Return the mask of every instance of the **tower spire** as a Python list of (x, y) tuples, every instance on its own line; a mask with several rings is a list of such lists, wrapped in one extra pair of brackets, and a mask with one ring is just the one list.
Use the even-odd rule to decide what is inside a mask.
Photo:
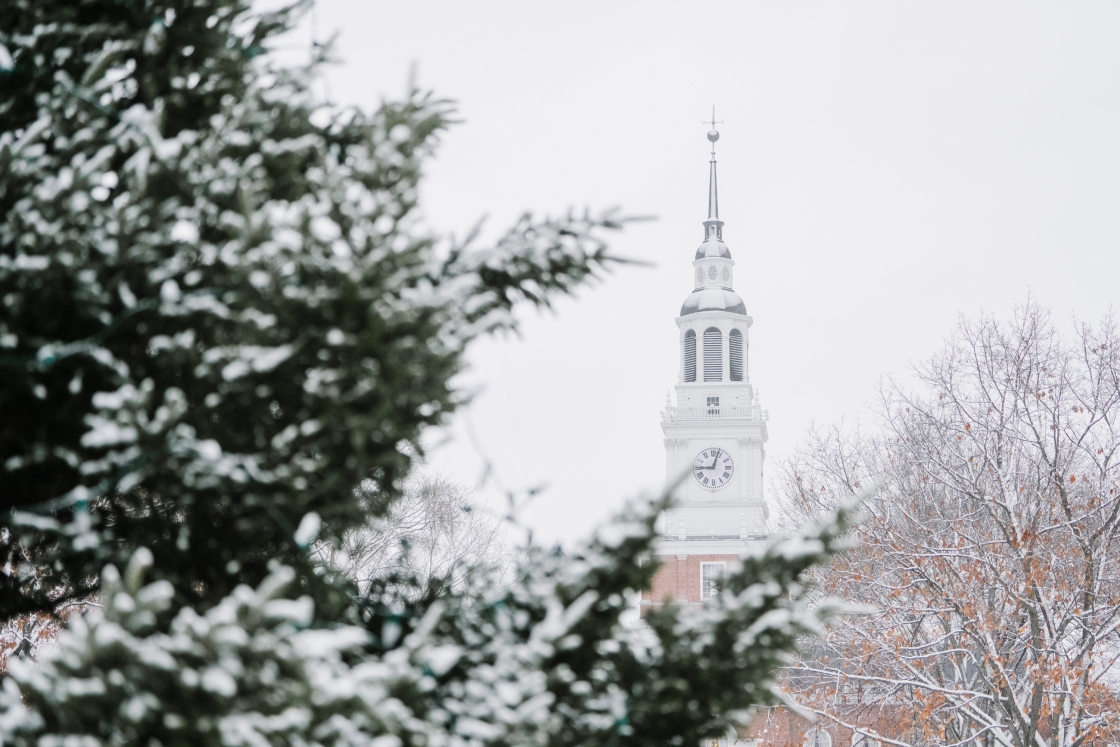
[(711, 128), (707, 134), (707, 138), (710, 142), (712, 147), (710, 165), (709, 207), (708, 216), (708, 221), (718, 221), (718, 198), (715, 144), (719, 140), (720, 135), (715, 126), (720, 123), (715, 120), (715, 108), (713, 105), (712, 112), (712, 118), (710, 122)]
[(717, 169), (716, 171), (717, 163), (713, 155), (710, 161), (709, 211), (708, 212), (708, 220), (711, 221), (719, 220), (718, 209)]
[(712, 146), (710, 164), (709, 202), (708, 219), (704, 222), (705, 228), (705, 241), (714, 238), (721, 238), (721, 228), (723, 224), (719, 219), (718, 210), (718, 195), (715, 144), (721, 136), (715, 126), (723, 122), (715, 120), (715, 106), (712, 110), (712, 120), (703, 123), (711, 125), (707, 137)]

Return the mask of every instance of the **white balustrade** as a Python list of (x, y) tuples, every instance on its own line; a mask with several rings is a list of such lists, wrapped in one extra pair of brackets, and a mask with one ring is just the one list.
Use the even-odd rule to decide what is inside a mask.
[(760, 419), (761, 413), (754, 406), (701, 406), (689, 407), (669, 407), (664, 410), (665, 420), (670, 421), (724, 419), (750, 419), (755, 420)]

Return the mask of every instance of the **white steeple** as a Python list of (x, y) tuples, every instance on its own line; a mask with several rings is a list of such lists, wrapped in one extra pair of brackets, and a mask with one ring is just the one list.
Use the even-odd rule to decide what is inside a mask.
[(762, 472), (767, 436), (767, 417), (750, 382), (748, 368), (749, 331), (753, 322), (741, 297), (733, 289), (735, 263), (723, 239), (718, 200), (715, 145), (719, 137), (714, 110), (707, 137), (712, 145), (709, 170), (708, 215), (704, 223), (704, 239), (693, 258), (693, 291), (686, 299), (677, 318), (680, 359), (674, 402), (667, 402), (662, 418), (668, 480), (678, 485), (675, 491), (676, 504), (661, 519), (662, 536), (656, 551), (662, 563), (650, 590), (643, 594), (642, 607), (672, 600), (699, 603), (717, 587), (719, 574), (733, 569), (743, 555), (766, 534)]
[(693, 291), (685, 300), (678, 318), (680, 360), (675, 405), (666, 408), (662, 423), (667, 451), (667, 476), (674, 480), (687, 470), (688, 476), (677, 490), (681, 508), (673, 509), (675, 528), (683, 519), (688, 536), (739, 538), (763, 533), (764, 508), (762, 470), (768, 426), (749, 377), (749, 331), (753, 323), (742, 298), (733, 289), (735, 262), (723, 238), (719, 209), (715, 144), (719, 137), (713, 113), (708, 139), (713, 146), (709, 164), (708, 214), (704, 224), (704, 239), (693, 257)]

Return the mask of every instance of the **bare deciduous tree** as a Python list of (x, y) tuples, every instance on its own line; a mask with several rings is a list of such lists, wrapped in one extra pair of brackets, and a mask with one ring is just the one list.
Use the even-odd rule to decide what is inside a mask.
[(802, 657), (789, 679), (804, 701), (838, 724), (879, 732), (868, 725), (891, 724), (883, 740), (895, 744), (986, 745), (1071, 747), (1116, 742), (1120, 711), (1111, 671), (1120, 653), (1120, 572), (1117, 543), (1120, 526), (1120, 337), (1111, 323), (1079, 326), (1074, 342), (1063, 341), (1043, 311), (1029, 304), (1008, 325), (989, 319), (961, 324), (944, 351), (916, 369), (919, 387), (915, 394), (890, 381), (881, 389), (881, 433), (847, 435), (838, 428), (819, 435), (783, 469), (782, 490), (790, 519), (799, 519), (851, 498), (871, 483), (876, 486), (866, 501), (866, 519), (855, 532), (856, 548), (817, 576), (820, 592), (876, 606), (878, 612), (839, 623), (828, 640)]
[(434, 579), (451, 588), (460, 588), (469, 581), (470, 574), (480, 572), (501, 574), (505, 570), (507, 558), (501, 522), (472, 504), (470, 490), (441, 476), (427, 474), (407, 485), (402, 499), (392, 505), (385, 517), (371, 519), (367, 524), (348, 533), (340, 548), (320, 547), (317, 551), (327, 563), (346, 572), (365, 591), (375, 579), (383, 579), (389, 570), (414, 576), (424, 581)]
[[(45, 647), (54, 643), (62, 629), (72, 615), (80, 615), (99, 605), (97, 597), (72, 598), (68, 589), (58, 588), (53, 591), (58, 603), (50, 612), (31, 612), (7, 618), (0, 625), (0, 677), (6, 673), (10, 658), (35, 658)], [(10, 541), (10, 532), (5, 528), (0, 530), (0, 544), (8, 547), (8, 557), (0, 568), (0, 574), (11, 577), (15, 572), (14, 566), (28, 558), (21, 547)], [(42, 575), (33, 575), (23, 580), (29, 587), (42, 585)]]
[(25, 616), (8, 620), (0, 628), (0, 673), (6, 672), (9, 658), (34, 657), (40, 648), (53, 642), (57, 637), (60, 627), (54, 618), (42, 613), (32, 613)]

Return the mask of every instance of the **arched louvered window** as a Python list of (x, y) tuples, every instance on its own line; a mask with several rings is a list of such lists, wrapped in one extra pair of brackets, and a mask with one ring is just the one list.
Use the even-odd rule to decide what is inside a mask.
[(733, 329), (729, 334), (729, 349), (730, 381), (743, 381), (743, 340), (742, 333), (737, 329)]
[(684, 382), (696, 382), (696, 334), (692, 329), (685, 332), (684, 341), (683, 357), (684, 363)]
[(704, 357), (703, 366), (705, 382), (722, 381), (722, 336), (718, 328), (708, 328), (704, 333)]

